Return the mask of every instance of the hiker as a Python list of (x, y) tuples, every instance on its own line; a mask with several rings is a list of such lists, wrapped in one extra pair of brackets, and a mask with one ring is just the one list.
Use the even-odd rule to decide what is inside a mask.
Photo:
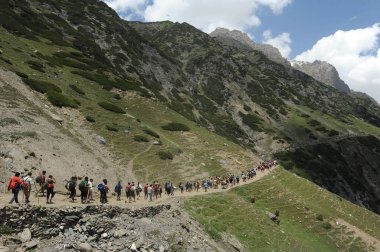
[(180, 181), (179, 186), (181, 192), (182, 194), (184, 190), (184, 186), (182, 182), (181, 183)]
[(46, 178), (46, 171), (44, 171), (46, 170), (42, 171), (42, 173), (37, 176), (35, 180), (36, 183), (39, 184), (40, 188), (39, 192), (42, 192), (42, 196), (45, 196), (45, 192), (46, 184), (45, 186)]
[(73, 176), (72, 176), (70, 180), (67, 182), (65, 186), (66, 188), (70, 193), (69, 199), (71, 199), (73, 203), (75, 200), (76, 192), (76, 188), (77, 178)]
[(131, 198), (130, 200), (131, 194), (131, 184), (132, 183), (128, 182), (126, 188), (126, 197), (128, 201), (129, 199), (129, 204), (131, 202)]
[(129, 201), (130, 203), (132, 198), (133, 198), (133, 202), (135, 202), (136, 198), (136, 193), (135, 195), (136, 188), (134, 183), (133, 181), (130, 187), (130, 197)]
[(26, 177), (23, 178), (22, 189), (24, 193), (25, 197), (25, 202), (27, 205), (30, 201), (30, 197), (33, 181), (32, 176), (32, 172), (29, 172)]
[(209, 189), (209, 185), (208, 181), (205, 181), (204, 186), (205, 192), (207, 192), (208, 187)]
[(80, 182), (79, 187), (79, 189), (81, 193), (81, 202), (82, 204), (86, 203), (88, 192), (88, 177), (86, 177)]
[(20, 186), (22, 183), (23, 182), (21, 178), (20, 180), (20, 174), (21, 173), (17, 172), (15, 174), (10, 180), (8, 187), (8, 191), (11, 190), (12, 190), (13, 197), (12, 198), (9, 203), (10, 204), (12, 204), (14, 202), (19, 203), (18, 199), (18, 195), (20, 188)]
[(136, 194), (137, 198), (140, 198), (140, 194), (142, 191), (143, 187), (141, 183), (139, 181), (136, 188)]
[(148, 196), (148, 191), (147, 193), (148, 189), (148, 186), (149, 188), (148, 184), (145, 184), (144, 187), (144, 198), (146, 198), (147, 200)]
[(200, 183), (198, 179), (196, 182), (196, 191), (198, 192), (200, 188)]
[(150, 184), (147, 189), (147, 191), (148, 201), (152, 201), (152, 199), (153, 189), (152, 184)]
[(153, 189), (154, 196), (157, 200), (159, 192), (159, 188), (158, 183), (154, 183), (153, 188)]
[(120, 199), (122, 188), (121, 181), (119, 181), (115, 187), (115, 190), (114, 188), (117, 197), (117, 201), (118, 201), (122, 200)]
[(87, 198), (87, 202), (93, 201), (93, 179), (91, 178), (88, 183), (88, 191)]
[(102, 183), (98, 185), (98, 189), (100, 192), (100, 203), (104, 204), (107, 203), (108, 203), (107, 196), (107, 194), (109, 190), (107, 183), (107, 179), (103, 179)]
[(47, 192), (46, 196), (47, 200), (46, 204), (53, 204), (52, 200), (55, 194), (54, 189), (56, 181), (55, 180), (52, 175), (49, 175), (48, 179), (46, 180), (47, 186), (46, 190)]

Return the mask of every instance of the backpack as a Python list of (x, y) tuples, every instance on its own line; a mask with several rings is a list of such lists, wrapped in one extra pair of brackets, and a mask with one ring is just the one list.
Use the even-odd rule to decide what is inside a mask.
[(101, 192), (105, 192), (106, 190), (106, 189), (105, 185), (101, 183), (102, 184), (98, 184), (97, 189)]
[(115, 192), (120, 192), (122, 190), (122, 186), (118, 184), (115, 186)]
[(17, 183), (11, 179), (8, 186), (8, 190), (11, 190), (16, 189), (17, 185)]
[(82, 182), (81, 180), (81, 183), (79, 185), (79, 189), (80, 191), (84, 191), (87, 183), (84, 179)]
[(37, 177), (36, 175), (35, 182), (39, 184), (40, 184), (42, 180), (41, 176), (39, 174)]
[(66, 189), (70, 191), (74, 189), (75, 188), (75, 184), (73, 180), (72, 182), (71, 180), (67, 182), (65, 186)]
[(24, 191), (28, 191), (29, 189), (29, 183), (25, 181), (24, 181), (20, 184), (20, 188)]

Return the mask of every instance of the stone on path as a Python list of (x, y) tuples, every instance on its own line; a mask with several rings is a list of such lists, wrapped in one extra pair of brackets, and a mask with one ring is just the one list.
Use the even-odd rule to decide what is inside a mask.
[(31, 240), (32, 236), (30, 229), (27, 228), (25, 229), (21, 232), (18, 235), (18, 236), (20, 239), (22, 243), (23, 243), (27, 242)]
[(106, 139), (103, 137), (99, 135), (96, 136), (96, 141), (97, 143), (105, 145), (106, 143)]
[(79, 243), (77, 247), (77, 250), (81, 252), (92, 252), (93, 250), (91, 245), (87, 243)]

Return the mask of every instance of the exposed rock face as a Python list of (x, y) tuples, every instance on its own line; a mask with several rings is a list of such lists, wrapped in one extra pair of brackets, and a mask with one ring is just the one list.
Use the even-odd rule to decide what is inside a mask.
[[(124, 209), (116, 207), (89, 206), (84, 208), (75, 208), (69, 207), (61, 209), (33, 207), (25, 209), (4, 208), (0, 210), (0, 225), (10, 226), (15, 234), (26, 228), (22, 233), (28, 233), (28, 239), (15, 239), (14, 236), (2, 237), (4, 243), (8, 245), (13, 243), (10, 248), (16, 247), (35, 248), (40, 251), (118, 251), (220, 251), (201, 229), (190, 219), (188, 215), (175, 206), (167, 205), (148, 207), (136, 210)], [(29, 241), (32, 235), (33, 240)]]
[(309, 75), (315, 79), (321, 82), (334, 87), (339, 91), (349, 93), (350, 89), (348, 85), (341, 79), (340, 80), (339, 74), (334, 66), (324, 61), (315, 60), (313, 63), (296, 61), (292, 61), (292, 67)]
[(237, 30), (233, 30), (231, 31), (225, 28), (218, 28), (209, 34), (214, 37), (222, 41), (222, 42), (230, 44), (238, 47), (240, 42), (241, 46), (247, 46), (255, 50), (261, 51), (265, 55), (271, 60), (277, 63), (281, 64), (285, 66), (290, 66), (288, 60), (283, 57), (278, 49), (268, 44), (263, 44), (255, 43), (247, 34)]

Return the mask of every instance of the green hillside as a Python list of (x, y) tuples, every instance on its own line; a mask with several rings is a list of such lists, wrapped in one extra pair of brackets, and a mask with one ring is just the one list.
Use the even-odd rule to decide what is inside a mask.
[[(185, 207), (197, 221), (201, 223), (209, 234), (216, 239), (221, 239), (223, 232), (231, 234), (237, 238), (243, 245), (251, 251), (376, 251), (377, 248), (371, 245), (369, 236), (380, 240), (380, 216), (355, 205), (319, 187), (314, 184), (287, 171), (282, 168), (278, 169), (257, 182), (223, 193), (191, 198), (184, 203)], [(274, 213), (278, 209), (280, 213), (280, 225), (276, 224), (268, 218), (267, 211)], [(349, 223), (366, 233), (362, 237), (347, 225), (343, 227), (344, 223)], [(251, 203), (252, 196), (256, 199), (255, 204)], [(336, 222), (343, 224), (338, 226)]]

